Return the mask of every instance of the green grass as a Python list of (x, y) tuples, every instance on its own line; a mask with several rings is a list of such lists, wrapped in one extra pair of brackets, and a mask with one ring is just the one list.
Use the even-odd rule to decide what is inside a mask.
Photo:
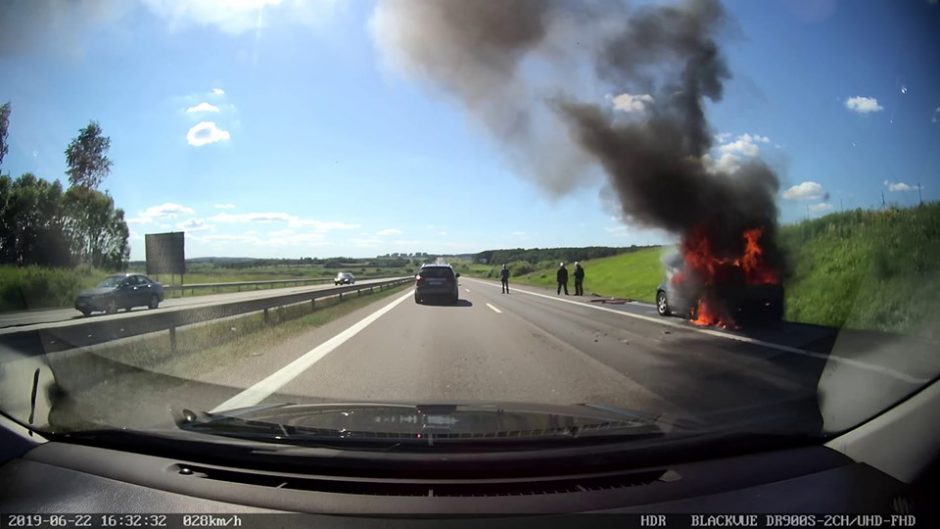
[(402, 292), (408, 285), (404, 285), (373, 293), (364, 292), (361, 296), (345, 295), (343, 302), (335, 298), (319, 300), (314, 310), (309, 303), (296, 305), (271, 312), (269, 325), (264, 322), (262, 315), (250, 315), (177, 330), (177, 349), (175, 353), (171, 350), (168, 336), (164, 333), (123, 344), (107, 346), (95, 350), (95, 354), (144, 369), (157, 371), (190, 379), (193, 373), (209, 372), (221, 365), (236, 359), (248, 357), (263, 347), (279, 343), (302, 332), (318, 327), (382, 299)]
[[(931, 203), (919, 207), (878, 211), (859, 210), (832, 214), (781, 228), (780, 242), (788, 261), (789, 272), (785, 282), (786, 320), (831, 326), (888, 331), (931, 338), (940, 338), (936, 323), (940, 320), (940, 203)], [(621, 297), (650, 302), (654, 301), (656, 287), (662, 281), (663, 269), (659, 258), (664, 249), (651, 248), (583, 262), (586, 271), (585, 292), (606, 297)], [(508, 263), (513, 273), (512, 283), (555, 288), (556, 262), (533, 265), (523, 262)], [(456, 268), (470, 276), (495, 279), (498, 275), (498, 266), (459, 262)]]
[(859, 210), (835, 214), (785, 227), (781, 234), (781, 243), (790, 261), (791, 273), (786, 283), (787, 319), (833, 326), (891, 331), (937, 338), (936, 322), (940, 321), (940, 202), (922, 206), (903, 210), (869, 211)]
[[(70, 268), (52, 268), (33, 266), (20, 267), (9, 265), (0, 265), (0, 312), (48, 308), (71, 307), (80, 291), (94, 286), (112, 272), (86, 267)], [(196, 264), (193, 272), (184, 276), (185, 284), (216, 283), (289, 279), (321, 279), (326, 283), (334, 277), (339, 270), (313, 265), (251, 267), (237, 270)], [(360, 279), (379, 277), (406, 276), (415, 273), (411, 267), (382, 268), (372, 267), (360, 267), (347, 270)], [(195, 295), (235, 292), (237, 288), (196, 289)], [(166, 285), (170, 284), (170, 275), (162, 275), (153, 277)], [(127, 271), (142, 273), (146, 272), (142, 266), (132, 266)], [(180, 296), (177, 291), (167, 292), (167, 297)], [(173, 282), (179, 284), (179, 277), (174, 277)], [(187, 290), (186, 296), (194, 295)], [(271, 288), (269, 285), (257, 288)]]
[[(650, 302), (654, 301), (656, 287), (662, 279), (663, 271), (661, 260), (663, 248), (644, 249), (613, 256), (582, 262), (585, 272), (585, 294), (595, 294), (606, 297), (617, 297)], [(558, 263), (552, 263), (553, 266), (512, 278), (511, 282), (552, 288), (556, 287), (555, 275)], [(573, 292), (573, 263), (566, 264), (569, 270), (569, 292)]]
[(71, 306), (78, 292), (97, 284), (108, 272), (86, 267), (72, 269), (64, 268), (50, 268), (35, 266), (20, 267), (3, 264), (0, 268), (0, 311), (24, 310), (42, 308)]

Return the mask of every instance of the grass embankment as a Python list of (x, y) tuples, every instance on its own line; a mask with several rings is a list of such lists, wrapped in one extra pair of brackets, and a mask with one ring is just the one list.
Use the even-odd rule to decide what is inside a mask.
[(781, 233), (781, 242), (790, 262), (792, 275), (786, 283), (787, 320), (834, 326), (891, 331), (937, 338), (940, 318), (940, 203), (932, 203), (920, 207), (879, 211), (853, 211), (833, 214), (785, 227)]
[[(586, 272), (585, 283), (585, 293), (609, 297), (619, 297), (651, 302), (655, 299), (655, 288), (662, 279), (663, 271), (660, 257), (664, 249), (656, 247), (637, 250), (618, 255), (582, 262)], [(526, 267), (516, 263), (507, 263), (513, 273), (510, 282), (551, 288), (556, 288), (555, 274), (558, 264), (554, 261), (533, 271), (526, 272)], [(499, 278), (499, 267), (475, 264), (461, 269), (471, 276), (493, 278)], [(574, 268), (573, 263), (566, 263), (569, 273), (569, 292), (573, 293), (574, 284), (573, 275)], [(517, 274), (520, 269), (523, 273)]]
[(81, 267), (72, 269), (31, 266), (20, 267), (5, 265), (0, 267), (0, 311), (23, 310), (39, 308), (71, 306), (77, 294), (83, 289), (92, 287), (109, 273), (88, 267)]
[[(780, 243), (788, 260), (790, 272), (785, 284), (786, 320), (838, 327), (889, 331), (935, 338), (940, 337), (936, 322), (940, 320), (940, 202), (913, 208), (872, 211), (859, 210), (834, 214), (781, 227)], [(603, 296), (622, 297), (651, 302), (664, 273), (660, 259), (663, 249), (651, 248), (583, 262), (586, 272), (585, 291)], [(557, 263), (508, 263), (513, 272), (512, 282), (554, 288)], [(460, 263), (457, 268), (466, 275), (488, 278), (498, 278), (498, 266)], [(569, 282), (569, 289), (573, 289), (573, 277)]]
[(346, 295), (342, 301), (337, 298), (317, 300), (315, 308), (306, 303), (271, 311), (269, 315), (270, 322), (266, 324), (261, 314), (255, 314), (179, 329), (177, 333), (177, 352), (172, 352), (166, 332), (126, 343), (96, 348), (95, 354), (138, 367), (190, 379), (193, 373), (207, 373), (234, 360), (251, 356), (265, 347), (282, 342), (290, 337), (320, 326), (382, 299), (403, 292), (407, 284), (373, 293), (363, 292), (362, 296)]

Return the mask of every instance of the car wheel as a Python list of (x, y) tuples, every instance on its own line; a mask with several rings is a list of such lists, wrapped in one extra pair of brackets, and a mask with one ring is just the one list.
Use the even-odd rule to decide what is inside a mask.
[(784, 316), (784, 308), (782, 303), (775, 303), (772, 307), (770, 311), (769, 318), (772, 323), (776, 323), (782, 321)]
[(86, 317), (90, 316), (90, 315), (92, 311), (88, 309), (81, 309), (80, 312)]
[(451, 301), (453, 305), (457, 305), (459, 301), (459, 295), (456, 293), (452, 296), (452, 300)]
[(416, 294), (415, 293), (414, 299), (416, 304), (420, 304), (421, 302), (421, 298)]
[(698, 304), (697, 302), (692, 304), (693, 305), (689, 308), (688, 315), (689, 319), (694, 321), (698, 319)]
[(149, 310), (150, 309), (154, 309), (158, 308), (159, 304), (159, 298), (158, 296), (154, 294), (155, 295), (151, 295), (148, 305)]
[(664, 291), (661, 290), (657, 292), (656, 303), (657, 311), (660, 316), (666, 316), (670, 314), (670, 311), (666, 294)]
[(105, 310), (107, 314), (113, 314), (117, 312), (118, 308), (116, 301), (117, 300), (111, 299), (107, 302)]

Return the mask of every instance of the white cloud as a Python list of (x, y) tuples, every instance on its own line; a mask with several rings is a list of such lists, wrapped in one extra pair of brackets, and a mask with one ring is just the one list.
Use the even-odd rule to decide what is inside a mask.
[(214, 208), (219, 209), (234, 209), (236, 206), (234, 204), (228, 203), (219, 203), (214, 205)]
[(214, 88), (211, 90), (211, 94), (216, 96), (220, 96), (225, 95), (225, 91), (221, 88)]
[(131, 224), (146, 224), (159, 221), (172, 220), (184, 215), (191, 215), (195, 213), (194, 209), (174, 203), (165, 203), (158, 205), (152, 206), (139, 213), (134, 217), (128, 219), (127, 222)]
[(852, 111), (863, 114), (881, 111), (883, 108), (874, 97), (855, 96), (848, 98), (845, 102), (846, 108)]
[(745, 158), (754, 158), (760, 155), (760, 143), (768, 144), (771, 140), (766, 136), (748, 133), (740, 134), (731, 142), (732, 135), (728, 133), (720, 133), (714, 137), (720, 144), (714, 148), (714, 154), (708, 153), (703, 156), (702, 160), (707, 170), (713, 173), (719, 172), (728, 174), (732, 174), (739, 170)]
[(398, 229), (392, 228), (387, 228), (376, 232), (376, 235), (381, 237), (390, 236), (398, 236), (402, 235), (402, 231)]
[(889, 191), (896, 192), (905, 192), (916, 191), (920, 189), (920, 186), (908, 184), (903, 182), (892, 182), (885, 180), (884, 184), (888, 189)]
[(808, 206), (809, 211), (814, 213), (818, 213), (828, 211), (834, 207), (830, 204), (824, 202), (822, 203), (815, 204)]
[(932, 123), (936, 123), (940, 122), (940, 107), (937, 107), (934, 111), (931, 120)]
[(167, 20), (171, 30), (191, 25), (213, 27), (226, 33), (238, 35), (250, 31), (259, 32), (268, 26), (268, 21), (273, 18), (291, 23), (298, 23), (310, 26), (322, 25), (340, 2), (336, 0), (319, 0), (315, 1), (303, 0), (143, 0), (153, 13)]
[(202, 102), (198, 104), (188, 107), (186, 110), (187, 113), (216, 113), (220, 111), (219, 107), (211, 104), (207, 102)]
[(195, 232), (200, 231), (213, 230), (214, 227), (210, 224), (201, 219), (192, 218), (176, 224), (177, 229), (187, 232)]
[(219, 128), (214, 122), (208, 121), (202, 121), (191, 128), (186, 135), (187, 142), (191, 145), (198, 147), (205, 145), (222, 141), (226, 141), (230, 140), (230, 133)]
[(654, 98), (650, 94), (632, 95), (627, 93), (623, 93), (616, 96), (608, 96), (615, 110), (617, 110), (628, 113), (640, 113), (645, 112), (648, 108), (652, 106), (654, 102)]
[(198, 240), (209, 243), (221, 243), (225, 244), (229, 243), (250, 244), (254, 244), (260, 241), (257, 235), (246, 233), (244, 234), (215, 234), (196, 237), (192, 237)]
[(806, 181), (793, 186), (783, 192), (783, 198), (790, 200), (811, 200), (826, 199), (828, 196), (821, 184), (813, 181)]
[(735, 141), (721, 144), (718, 148), (718, 151), (724, 154), (731, 154), (749, 157), (756, 157), (760, 151), (758, 143), (767, 143), (770, 141), (767, 136), (753, 135), (745, 133), (737, 137)]
[(386, 242), (382, 240), (377, 238), (372, 237), (370, 238), (352, 238), (347, 241), (354, 246), (361, 247), (374, 247)]
[(300, 228), (304, 227), (311, 228), (316, 232), (324, 232), (333, 230), (354, 229), (360, 226), (356, 224), (352, 224), (336, 221), (324, 221), (309, 219), (303, 219), (287, 213), (281, 212), (253, 212), (236, 214), (226, 213), (221, 213), (209, 218), (210, 221), (218, 223), (239, 223), (243, 224), (258, 223), (264, 224), (276, 222), (282, 222), (293, 228)]

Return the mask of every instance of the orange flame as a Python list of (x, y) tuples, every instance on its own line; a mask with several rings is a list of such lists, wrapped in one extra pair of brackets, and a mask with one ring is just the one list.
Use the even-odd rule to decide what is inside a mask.
[[(759, 227), (747, 230), (742, 235), (744, 246), (741, 257), (729, 258), (716, 256), (704, 229), (695, 229), (682, 243), (682, 253), (686, 264), (700, 279), (707, 290), (725, 282), (743, 279), (745, 283), (750, 285), (779, 283), (779, 275), (764, 259), (764, 250), (760, 244), (764, 229)], [(707, 294), (698, 300), (693, 322), (698, 325), (736, 328), (734, 320), (722, 310), (722, 305)], [(680, 275), (678, 282), (683, 280)]]

